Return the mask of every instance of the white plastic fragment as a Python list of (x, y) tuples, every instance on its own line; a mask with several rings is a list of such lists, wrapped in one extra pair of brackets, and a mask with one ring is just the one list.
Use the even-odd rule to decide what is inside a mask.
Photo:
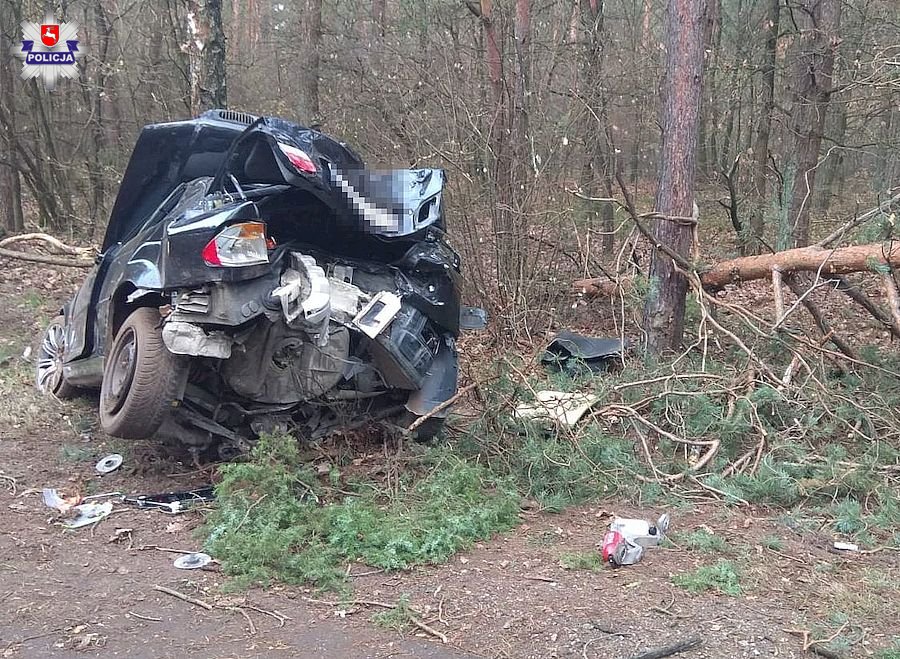
[(553, 391), (537, 391), (535, 403), (520, 403), (516, 408), (514, 414), (517, 418), (536, 420), (548, 420), (569, 426), (574, 426), (600, 398), (595, 395), (589, 394)]

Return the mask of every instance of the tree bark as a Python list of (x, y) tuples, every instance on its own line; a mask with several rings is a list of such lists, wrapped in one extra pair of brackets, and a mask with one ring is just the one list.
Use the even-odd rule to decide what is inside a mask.
[[(707, 5), (706, 0), (668, 0), (666, 74), (663, 91), (665, 97), (662, 116), (663, 136), (655, 211), (665, 216), (689, 217), (693, 214), (695, 171), (701, 103)], [(653, 252), (650, 269), (650, 286), (644, 308), (643, 323), (648, 354), (656, 354), (679, 347), (683, 334), (687, 281), (677, 270), (674, 261), (657, 247)], [(657, 218), (654, 233), (659, 241), (688, 261), (693, 229), (684, 223)]]
[(16, 24), (9, 6), (2, 4), (0, 8), (0, 107), (0, 115), (9, 118), (7, 123), (0, 122), (0, 153), (6, 154), (9, 162), (0, 162), (0, 232), (18, 233), (24, 229), (24, 221), (22, 205), (20, 176), (18, 158), (14, 144), (14, 137), (16, 133), (16, 110), (13, 89), (14, 74), (12, 70), (15, 60), (8, 56), (11, 44), (6, 37), (6, 30)]
[(187, 17), (188, 50), (190, 66), (192, 112), (196, 115), (213, 108), (225, 108), (227, 104), (226, 73), (226, 47), (222, 16), (222, 0), (191, 0)]
[(300, 65), (301, 87), (301, 94), (303, 102), (303, 111), (300, 118), (301, 123), (308, 125), (316, 125), (322, 122), (319, 89), (320, 65), (320, 51), (322, 36), (322, 0), (308, 0), (307, 11), (305, 16), (306, 26), (305, 32), (308, 45), (308, 53), (305, 59)]
[(792, 14), (793, 19), (800, 29), (796, 56), (790, 78), (793, 89), (789, 111), (791, 136), (785, 160), (785, 198), (789, 200), (788, 218), (792, 245), (798, 247), (809, 244), (810, 224), (810, 211), (827, 108), (832, 90), (835, 54), (839, 40), (837, 32), (840, 20), (842, 0), (798, 0)]
[(767, 12), (763, 20), (763, 33), (766, 39), (765, 46), (765, 58), (762, 68), (761, 110), (753, 148), (755, 161), (754, 182), (754, 194), (755, 200), (750, 219), (750, 230), (753, 242), (747, 246), (758, 254), (765, 228), (765, 216), (767, 204), (767, 178), (770, 134), (775, 105), (774, 98), (778, 35), (781, 4), (781, 0), (767, 0)]

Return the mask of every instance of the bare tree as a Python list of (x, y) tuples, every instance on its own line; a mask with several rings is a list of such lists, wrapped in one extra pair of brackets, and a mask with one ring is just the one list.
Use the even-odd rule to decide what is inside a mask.
[(663, 88), (662, 128), (663, 134), (656, 200), (656, 210), (661, 216), (655, 223), (654, 234), (658, 242), (652, 256), (650, 271), (650, 287), (644, 307), (644, 327), (647, 351), (653, 355), (679, 346), (683, 336), (687, 281), (672, 258), (659, 248), (660, 243), (687, 262), (691, 245), (695, 174), (701, 105), (707, 6), (706, 0), (668, 0), (666, 23), (666, 73)]
[(784, 166), (785, 201), (789, 203), (787, 219), (790, 224), (790, 241), (795, 247), (809, 244), (810, 212), (828, 103), (832, 92), (835, 54), (839, 41), (837, 32), (840, 21), (842, 0), (799, 0), (789, 8), (791, 20), (798, 28), (797, 53), (790, 75), (790, 84), (793, 90), (787, 111), (790, 135)]

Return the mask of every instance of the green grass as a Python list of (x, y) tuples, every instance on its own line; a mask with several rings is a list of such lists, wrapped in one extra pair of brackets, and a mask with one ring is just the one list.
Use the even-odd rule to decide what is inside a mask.
[(25, 293), (22, 298), (23, 303), (29, 310), (36, 311), (42, 309), (45, 303), (45, 301), (41, 294), (34, 290), (30, 290)]
[(295, 439), (281, 435), (263, 437), (254, 448), (250, 462), (221, 466), (222, 481), (216, 487), (218, 505), (205, 524), (207, 550), (222, 562), (224, 572), (233, 578), (232, 586), (239, 587), (254, 583), (266, 584), (276, 579), (291, 583), (308, 582), (324, 588), (340, 588), (344, 579), (341, 565), (349, 561), (360, 561), (378, 568), (400, 569), (419, 564), (439, 563), (473, 543), (517, 524), (520, 498), (510, 481), (492, 476), (483, 466), (466, 462), (445, 449), (430, 449), (422, 458), (422, 470), (403, 474), (403, 485), (394, 496), (362, 483), (353, 494), (335, 496), (300, 459)]
[(394, 608), (388, 609), (374, 614), (371, 619), (377, 626), (387, 629), (392, 629), (398, 631), (403, 631), (406, 627), (410, 625), (413, 614), (410, 608), (408, 595), (405, 594), (400, 596)]
[(739, 572), (732, 562), (725, 560), (720, 560), (712, 565), (702, 566), (693, 571), (674, 575), (672, 579), (674, 584), (690, 592), (697, 593), (713, 591), (732, 596), (740, 596), (743, 591)]
[(564, 569), (596, 571), (602, 569), (603, 565), (602, 557), (599, 552), (593, 551), (588, 552), (581, 552), (563, 553), (560, 557), (560, 564)]
[(876, 659), (900, 659), (900, 637), (894, 637), (891, 642), (890, 646), (877, 651), (875, 655)]
[(72, 444), (63, 444), (59, 450), (59, 459), (61, 463), (77, 463), (91, 461), (97, 456), (97, 451), (96, 447), (89, 445), (83, 446)]
[(705, 529), (699, 529), (688, 533), (682, 533), (677, 538), (678, 543), (686, 549), (708, 553), (724, 553), (729, 549), (725, 539)]
[(773, 534), (772, 535), (768, 535), (761, 540), (762, 546), (775, 551), (783, 551), (785, 546), (783, 539)]

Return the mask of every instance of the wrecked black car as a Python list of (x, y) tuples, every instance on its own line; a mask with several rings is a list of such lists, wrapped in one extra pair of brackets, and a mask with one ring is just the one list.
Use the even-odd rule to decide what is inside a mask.
[[(38, 353), (37, 387), (60, 398), (75, 395), (80, 388), (100, 388), (100, 421), (106, 433), (125, 438), (174, 437), (196, 451), (214, 449), (223, 460), (244, 452), (262, 432), (290, 428), (311, 439), (374, 419), (408, 425), (454, 395), (457, 387), (456, 338), (460, 328), (459, 257), (446, 242), (442, 198), (445, 174), (436, 168), (371, 172), (350, 148), (323, 133), (275, 118), (214, 109), (193, 120), (145, 126), (124, 175), (97, 263), (73, 299), (49, 326)], [(445, 409), (422, 422), (418, 438), (427, 439), (439, 432)]]

